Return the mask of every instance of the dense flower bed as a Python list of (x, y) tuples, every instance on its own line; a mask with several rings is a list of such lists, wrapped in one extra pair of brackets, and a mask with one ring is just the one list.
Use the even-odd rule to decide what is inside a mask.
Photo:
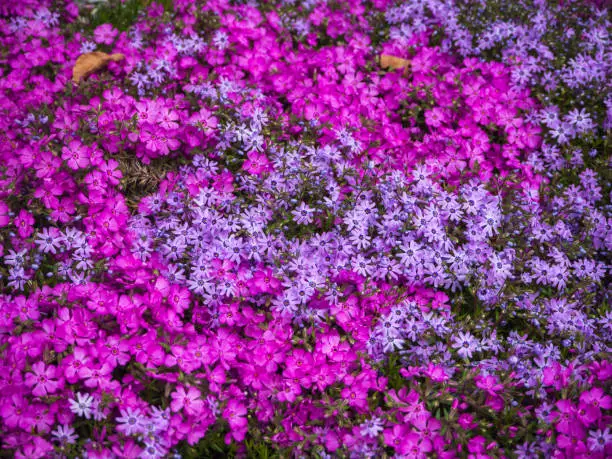
[[(0, 154), (0, 439), (3, 450), (18, 457), (205, 457), (233, 455), (255, 457), (606, 457), (612, 455), (609, 266), (612, 232), (607, 134), (612, 126), (608, 13), (596, 2), (569, 2), (309, 1), (245, 2), (177, 0), (144, 8), (125, 31), (110, 23), (87, 25), (96, 18), (72, 2), (22, 1), (1, 6)], [(71, 82), (72, 67), (80, 54), (98, 50), (126, 55), (77, 85)], [(408, 70), (382, 68), (381, 53), (410, 60)]]

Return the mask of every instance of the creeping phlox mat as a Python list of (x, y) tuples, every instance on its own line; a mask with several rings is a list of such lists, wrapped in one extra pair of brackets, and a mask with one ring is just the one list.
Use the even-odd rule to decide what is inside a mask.
[(0, 447), (4, 455), (22, 458), (242, 457), (453, 458), (612, 457), (610, 258), (612, 243), (609, 134), (612, 124), (610, 21), (602, 1), (342, 1), (114, 0), (95, 2), (27, 0), (0, 4)]

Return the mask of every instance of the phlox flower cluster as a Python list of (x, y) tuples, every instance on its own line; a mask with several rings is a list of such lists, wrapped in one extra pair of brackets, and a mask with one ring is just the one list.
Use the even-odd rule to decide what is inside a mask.
[[(608, 16), (597, 2), (471, 2), (316, 1), (232, 2), (175, 0), (169, 10), (153, 2), (123, 31), (110, 23), (84, 27), (93, 16), (77, 2), (25, 1), (0, 5), (0, 47), (7, 52), (0, 65), (0, 444), (5, 453), (17, 457), (190, 457), (279, 455), (283, 457), (609, 457), (612, 453), (609, 283), (612, 224), (604, 131), (610, 128), (612, 99), (605, 91), (610, 74)], [(75, 85), (70, 70), (80, 53), (95, 51), (123, 53), (126, 57)], [(381, 53), (410, 60), (408, 70), (380, 68)]]

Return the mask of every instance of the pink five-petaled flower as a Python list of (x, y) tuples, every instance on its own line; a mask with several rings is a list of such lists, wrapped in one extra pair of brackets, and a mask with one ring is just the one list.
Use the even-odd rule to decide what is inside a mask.
[(441, 423), (436, 419), (429, 413), (425, 411), (425, 412), (414, 415), (410, 421), (415, 428), (426, 438), (431, 439), (436, 436), (441, 427)]
[(168, 300), (169, 302), (177, 313), (182, 314), (184, 310), (188, 308), (190, 301), (190, 293), (188, 289), (173, 285), (168, 295)]
[(612, 408), (612, 397), (605, 394), (604, 390), (600, 388), (593, 388), (588, 391), (583, 392), (580, 396), (580, 401), (591, 405), (597, 408), (602, 408), (608, 410)]
[(27, 442), (16, 452), (14, 457), (17, 459), (25, 459), (45, 457), (53, 451), (53, 445), (39, 436), (32, 436), (31, 441)]
[(256, 272), (252, 278), (248, 282), (250, 293), (254, 295), (260, 293), (274, 293), (281, 285), (280, 281), (274, 277), (273, 272), (269, 267), (264, 269)]
[(2, 227), (7, 226), (10, 222), (10, 216), (9, 214), (10, 210), (6, 203), (2, 201), (0, 201), (0, 227)]
[(493, 375), (489, 375), (487, 376), (478, 376), (476, 379), (476, 386), (481, 389), (485, 391), (492, 396), (494, 396), (505, 387), (501, 384), (499, 384), (497, 378)]
[(113, 368), (119, 365), (125, 365), (130, 359), (129, 351), (130, 347), (126, 341), (122, 341), (114, 335), (106, 339), (108, 340), (103, 345), (99, 346), (100, 360), (109, 363)]
[(99, 368), (93, 368), (88, 376), (86, 376), (86, 380), (84, 383), (85, 386), (91, 388), (98, 387), (102, 388), (108, 386), (110, 380), (109, 376), (112, 372), (113, 368), (109, 363), (103, 362)]
[(340, 395), (348, 404), (350, 406), (354, 408), (360, 408), (363, 410), (367, 410), (367, 387), (363, 387), (363, 384), (357, 385), (353, 383), (350, 387), (346, 387), (341, 391)]
[(244, 162), (242, 168), (248, 172), (254, 175), (259, 175), (271, 169), (270, 162), (265, 154), (253, 150), (248, 153), (247, 156), (248, 159)]
[(157, 122), (163, 129), (168, 130), (177, 129), (179, 125), (178, 124), (179, 115), (173, 110), (168, 108), (163, 108), (159, 114), (158, 113)]
[(594, 423), (601, 418), (601, 408), (608, 410), (612, 407), (612, 397), (606, 395), (603, 389), (599, 388), (592, 388), (591, 390), (583, 392), (580, 397), (580, 401), (577, 412), (578, 418), (587, 426)]
[(32, 373), (28, 373), (25, 379), (26, 386), (33, 387), (32, 394), (41, 397), (56, 392), (60, 386), (60, 382), (56, 378), (56, 367), (52, 366), (46, 367), (43, 362), (37, 362), (32, 365)]
[(433, 381), (438, 382), (443, 382), (449, 379), (443, 367), (434, 364), (430, 362), (427, 369), (423, 371), (423, 374), (428, 377)]
[(554, 362), (552, 365), (548, 366), (543, 369), (543, 377), (542, 381), (543, 385), (548, 386), (553, 386), (556, 390), (560, 390), (567, 386), (570, 374), (571, 374), (571, 369), (566, 369), (557, 362)]
[(123, 175), (119, 168), (119, 164), (115, 159), (111, 159), (102, 163), (99, 168), (101, 172), (108, 182), (112, 185), (118, 185)]
[(584, 434), (584, 429), (581, 423), (576, 421), (577, 410), (571, 400), (560, 400), (556, 402), (558, 412), (550, 414), (551, 420), (556, 421), (556, 430), (561, 433), (574, 437), (582, 437)]
[(198, 389), (191, 387), (186, 391), (183, 386), (179, 386), (176, 391), (172, 393), (171, 397), (173, 399), (170, 406), (173, 412), (177, 412), (183, 410), (190, 415), (196, 415), (200, 413), (204, 406), (204, 402), (201, 398), (201, 393)]
[(21, 394), (13, 394), (8, 398), (3, 398), (0, 407), (0, 415), (7, 427), (18, 427), (25, 430), (30, 426), (30, 409), (26, 400)]
[(206, 108), (202, 108), (199, 112), (196, 113), (189, 118), (190, 123), (201, 129), (204, 133), (208, 134), (212, 132), (217, 126), (218, 122), (217, 118), (213, 116), (211, 111), (207, 110)]
[[(244, 439), (247, 429), (248, 422), (245, 416), (247, 412), (246, 407), (241, 402), (231, 399), (223, 412), (223, 416), (228, 422), (231, 429), (231, 436), (237, 441), (241, 441)], [(231, 443), (230, 433), (225, 438), (227, 444), (229, 439)]]
[(580, 402), (577, 409), (576, 414), (580, 420), (585, 426), (589, 426), (597, 421), (601, 416), (600, 410), (592, 405), (582, 402)]
[(96, 43), (109, 45), (112, 44), (118, 32), (111, 24), (103, 24), (99, 26), (94, 30), (94, 39)]
[(278, 364), (282, 363), (285, 357), (285, 353), (274, 343), (267, 343), (263, 346), (258, 348), (252, 355), (253, 361), (257, 366), (262, 366), (269, 372), (274, 372), (278, 368)]
[(477, 424), (473, 422), (473, 415), (469, 413), (464, 413), (459, 416), (458, 420), (458, 424), (465, 430), (469, 430), (475, 428), (479, 424)]
[(68, 145), (62, 148), (62, 159), (65, 161), (69, 168), (73, 170), (84, 169), (90, 166), (90, 154), (85, 145), (76, 140), (71, 140)]
[(504, 407), (504, 401), (502, 397), (496, 395), (494, 396), (489, 395), (486, 399), (485, 404), (489, 407), (495, 411), (501, 411)]
[(168, 137), (164, 132), (160, 133), (154, 126), (148, 126), (140, 132), (140, 140), (145, 143), (145, 147), (148, 151), (162, 155), (168, 155), (171, 150), (175, 150), (180, 146), (180, 142), (176, 138)]
[(470, 453), (472, 453), (467, 457), (474, 458), (483, 458), (487, 457), (486, 452), (488, 448), (495, 445), (494, 441), (487, 446), (487, 440), (483, 436), (479, 435), (470, 439), (467, 446)]
[(22, 209), (15, 220), (15, 226), (17, 227), (19, 236), (25, 239), (30, 236), (33, 232), (34, 217), (28, 212)]
[(67, 381), (72, 384), (76, 383), (81, 378), (89, 378), (92, 372), (88, 365), (89, 357), (87, 353), (81, 348), (75, 347), (72, 355), (69, 355), (63, 359), (62, 364), (64, 368), (64, 373)]
[(425, 458), (427, 452), (431, 451), (432, 445), (429, 439), (409, 430), (409, 428), (405, 425), (394, 425), (393, 428), (385, 429), (383, 436), (386, 445), (393, 447), (397, 454), (406, 455), (412, 458)]
[(31, 320), (39, 320), (40, 314), (38, 307), (38, 302), (37, 302), (31, 298), (27, 298), (23, 296), (19, 296), (14, 299), (15, 308), (18, 316), (20, 320), (24, 321)]

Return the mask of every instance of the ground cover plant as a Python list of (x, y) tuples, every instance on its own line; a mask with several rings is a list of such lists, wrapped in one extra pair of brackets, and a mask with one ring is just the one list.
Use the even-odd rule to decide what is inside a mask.
[[(0, 447), (8, 457), (322, 457), (438, 457), (603, 458), (612, 456), (610, 261), (612, 238), (609, 138), (612, 121), (610, 22), (604, 3), (595, 1), (337, 1), (139, 1), (86, 2), (25, 0), (0, 4)], [(91, 51), (115, 56), (85, 72), (74, 68), (78, 57)]]

